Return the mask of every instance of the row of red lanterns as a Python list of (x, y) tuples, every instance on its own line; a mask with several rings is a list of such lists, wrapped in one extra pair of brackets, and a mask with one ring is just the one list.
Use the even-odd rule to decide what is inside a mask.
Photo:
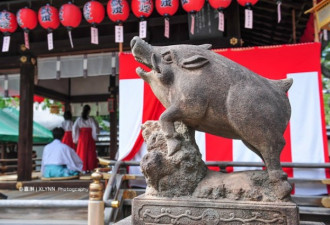
[[(81, 22), (82, 16), (81, 12), (78, 6), (69, 2), (66, 4), (62, 5), (59, 11), (54, 7), (48, 4), (39, 9), (38, 14), (31, 9), (27, 8), (20, 9), (17, 13), (17, 20), (13, 13), (6, 11), (0, 12), (0, 31), (5, 34), (2, 52), (8, 51), (10, 40), (10, 34), (16, 31), (18, 24), (24, 31), (25, 46), (29, 49), (29, 41), (28, 32), (37, 26), (38, 20), (42, 27), (48, 31), (47, 40), (48, 38), (48, 49), (53, 50), (53, 40), (52, 31), (58, 28), (60, 23), (67, 28), (71, 46), (73, 48), (73, 43), (71, 33), (72, 29), (78, 27)], [(127, 0), (109, 0), (107, 7), (107, 13), (110, 20), (119, 24), (116, 28), (116, 42), (120, 43), (123, 42), (123, 28), (121, 23), (127, 20), (129, 13), (129, 5)], [(105, 10), (102, 4), (96, 0), (91, 0), (84, 5), (83, 10), (83, 14), (86, 21), (92, 25), (91, 30), (91, 42), (98, 45), (98, 32), (96, 25), (102, 22), (105, 16)], [(145, 19), (150, 16), (154, 8), (153, 0), (132, 0), (132, 10), (134, 15), (140, 19), (140, 38), (146, 38), (147, 22)], [(169, 17), (175, 14), (179, 6), (179, 0), (155, 0), (156, 9), (159, 14), (165, 17), (165, 28), (164, 35), (169, 39)], [(184, 10), (192, 15), (191, 28), (191, 33), (194, 34), (194, 29), (195, 13), (201, 10), (204, 6), (205, 0), (180, 0)], [(230, 6), (231, 0), (209, 0), (210, 5), (219, 11), (219, 30), (224, 31), (224, 20), (222, 10)], [(237, 0), (241, 6), (250, 6), (255, 4), (258, 0)]]

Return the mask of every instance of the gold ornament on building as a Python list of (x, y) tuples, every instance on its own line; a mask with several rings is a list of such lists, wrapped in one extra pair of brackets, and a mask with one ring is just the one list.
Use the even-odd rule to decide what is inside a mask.
[(27, 57), (25, 56), (21, 56), (20, 59), (21, 62), (23, 63), (27, 62)]
[(230, 44), (232, 45), (236, 45), (238, 43), (238, 39), (234, 37), (230, 39)]
[(27, 50), (26, 46), (23, 44), (21, 45), (20, 46), (21, 51), (23, 51), (23, 52)]

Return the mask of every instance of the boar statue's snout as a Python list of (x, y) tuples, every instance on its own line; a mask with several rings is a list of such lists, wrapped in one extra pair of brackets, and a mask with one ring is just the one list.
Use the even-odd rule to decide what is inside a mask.
[(137, 41), (139, 37), (135, 36), (131, 41), (130, 44), (131, 48), (133, 48)]

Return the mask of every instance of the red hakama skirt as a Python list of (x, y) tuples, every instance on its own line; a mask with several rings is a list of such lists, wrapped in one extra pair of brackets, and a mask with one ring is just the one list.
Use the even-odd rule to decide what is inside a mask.
[(63, 138), (62, 139), (62, 143), (66, 144), (67, 145), (73, 149), (76, 150), (76, 146), (73, 142), (72, 135), (72, 131), (66, 131), (64, 134)]
[(91, 171), (95, 169), (97, 167), (98, 163), (96, 152), (96, 147), (95, 142), (92, 136), (92, 129), (90, 128), (80, 128), (79, 133), (79, 137), (77, 147), (77, 153), (81, 159), (83, 163), (83, 171)]

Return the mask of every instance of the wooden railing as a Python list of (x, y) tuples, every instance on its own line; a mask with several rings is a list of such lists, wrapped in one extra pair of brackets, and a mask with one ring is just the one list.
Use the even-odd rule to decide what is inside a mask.
[[(0, 159), (0, 175), (4, 175), (15, 174), (17, 173), (17, 165), (18, 159), (16, 158), (12, 158), (14, 159)], [(32, 160), (33, 164), (32, 165), (33, 170), (35, 170), (38, 165), (36, 162), (39, 161), (41, 161), (41, 158), (37, 158), (36, 157), (32, 158)]]

